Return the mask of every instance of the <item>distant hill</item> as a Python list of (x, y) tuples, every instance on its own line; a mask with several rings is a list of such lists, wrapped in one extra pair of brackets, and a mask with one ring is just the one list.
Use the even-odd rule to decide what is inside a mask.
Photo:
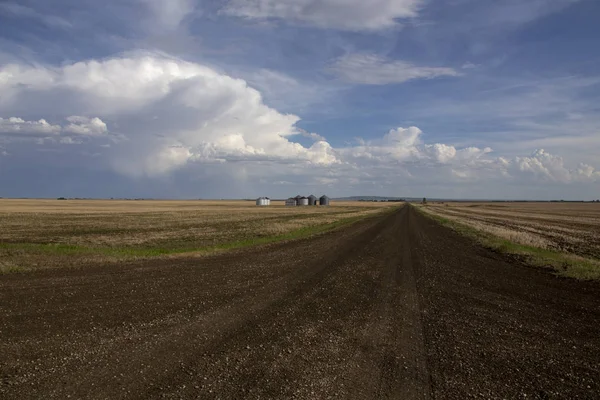
[(411, 200), (403, 197), (396, 197), (374, 196), (351, 196), (349, 197), (345, 197), (335, 198), (332, 200), (341, 201), (386, 201), (391, 200), (389, 201), (394, 201)]

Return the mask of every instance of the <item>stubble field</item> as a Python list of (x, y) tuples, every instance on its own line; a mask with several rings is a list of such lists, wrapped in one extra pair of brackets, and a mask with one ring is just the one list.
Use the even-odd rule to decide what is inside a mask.
[(535, 264), (539, 264), (557, 269), (562, 274), (578, 278), (593, 279), (600, 278), (600, 204), (595, 203), (462, 203), (434, 203), (421, 208), (426, 212), (451, 223), (459, 223), (482, 234), (482, 238), (495, 247), (506, 252), (525, 255)]
[(23, 200), (1, 199), (0, 207), (0, 273), (19, 272), (38, 269), (69, 267), (83, 268), (95, 265), (133, 260), (174, 257), (196, 257), (224, 250), (299, 238), (330, 230), (383, 210), (394, 205), (393, 203), (333, 202), (332, 207), (285, 207), (283, 202), (273, 202), (270, 207), (257, 207), (252, 201), (171, 201), (83, 200)]

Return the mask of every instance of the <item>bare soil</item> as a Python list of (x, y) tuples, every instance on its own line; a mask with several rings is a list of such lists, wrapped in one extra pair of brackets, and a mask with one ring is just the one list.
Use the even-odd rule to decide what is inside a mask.
[(58, 269), (0, 276), (0, 399), (74, 398), (197, 398), (246, 399), (263, 398), (452, 399), (483, 398), (596, 399), (600, 390), (600, 283), (561, 279), (488, 250), (406, 207), (391, 215), (378, 215), (326, 236), (198, 259), (158, 260), (82, 269)]

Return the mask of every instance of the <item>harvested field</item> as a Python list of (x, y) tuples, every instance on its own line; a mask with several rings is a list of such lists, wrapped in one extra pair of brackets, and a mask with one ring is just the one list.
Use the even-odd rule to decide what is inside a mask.
[(364, 399), (597, 399), (600, 392), (600, 283), (558, 278), (538, 268), (530, 268), (509, 256), (488, 250), (406, 206), (392, 213), (375, 215), (331, 232), (326, 239), (315, 237), (198, 258), (156, 259), (78, 269), (47, 269), (0, 277), (0, 399), (45, 399), (318, 399), (341, 398)]
[(578, 259), (585, 263), (593, 264), (600, 261), (600, 203), (446, 203), (444, 204), (431, 204), (421, 208), (430, 214), (464, 224), (481, 232), (522, 245), (568, 255), (574, 260)]
[(215, 251), (302, 237), (338, 226), (381, 211), (392, 205), (387, 203), (344, 202), (333, 203), (332, 207), (284, 207), (282, 202), (275, 202), (269, 207), (257, 207), (252, 201), (149, 201), (97, 200), (14, 200), (2, 199), (0, 205), (0, 272), (14, 272), (44, 268), (83, 267), (130, 260), (181, 256), (204, 255)]

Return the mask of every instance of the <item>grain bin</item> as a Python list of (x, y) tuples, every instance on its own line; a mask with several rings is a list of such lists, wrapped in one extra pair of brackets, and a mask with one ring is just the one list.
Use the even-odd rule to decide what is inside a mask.
[(309, 196), (308, 197), (308, 205), (310, 206), (314, 206), (318, 204), (318, 200), (316, 196), (312, 195), (311, 195)]
[(309, 201), (307, 197), (300, 197), (297, 202), (297, 205), (300, 206), (307, 206), (309, 205)]
[(322, 206), (329, 206), (330, 204), (330, 198), (325, 195), (323, 195), (319, 200), (319, 204)]
[(256, 201), (256, 205), (259, 206), (266, 206), (270, 205), (270, 201), (268, 198), (264, 197), (259, 197)]
[(297, 204), (297, 202), (295, 198), (288, 198), (285, 203), (285, 206), (296, 206)]

